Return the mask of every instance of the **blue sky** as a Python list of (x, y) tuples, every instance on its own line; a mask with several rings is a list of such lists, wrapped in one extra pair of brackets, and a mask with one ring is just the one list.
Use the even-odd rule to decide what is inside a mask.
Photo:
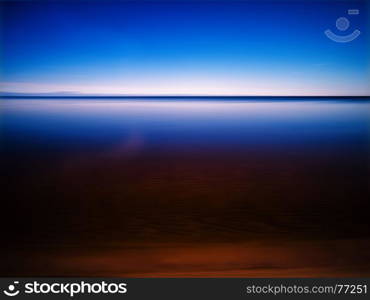
[[(370, 95), (370, 72), (369, 1), (316, 1), (312, 0), (280, 1), (187, 1), (7, 1), (2, 3), (0, 52), (1, 56), (0, 91), (24, 93), (56, 93), (67, 92), (87, 94), (126, 95)], [(348, 35), (356, 29), (361, 30), (361, 36), (349, 43), (336, 43), (327, 38), (323, 32), (328, 29), (339, 35)], [(335, 22), (340, 17), (346, 17), (350, 22), (349, 28), (342, 32), (337, 29)], [(348, 15), (348, 9), (359, 9), (360, 15)]]

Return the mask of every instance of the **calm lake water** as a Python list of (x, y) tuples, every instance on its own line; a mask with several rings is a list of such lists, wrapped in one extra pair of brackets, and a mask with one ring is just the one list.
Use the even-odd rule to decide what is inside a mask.
[(0, 267), (1, 275), (25, 276), (29, 275), (130, 276), (349, 276), (370, 275), (370, 234), (369, 205), (370, 102), (366, 100), (342, 99), (289, 100), (251, 99), (247, 101), (223, 99), (170, 99), (69, 99), (1, 99), (1, 156), (2, 172), (8, 196), (2, 199), (3, 227), (8, 229), (1, 235), (6, 245), (1, 251), (5, 258)]

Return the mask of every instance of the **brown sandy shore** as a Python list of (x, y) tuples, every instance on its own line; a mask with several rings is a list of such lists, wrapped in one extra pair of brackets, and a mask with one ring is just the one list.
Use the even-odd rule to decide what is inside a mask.
[[(360, 240), (306, 241), (265, 241), (235, 244), (223, 244), (219, 243), (207, 244), (197, 243), (192, 245), (188, 244), (139, 244), (128, 246), (112, 246), (104, 245), (79, 248), (64, 245), (53, 248), (48, 247), (36, 249), (14, 249), (6, 254), (0, 271), (8, 276), (70, 276), (103, 276), (126, 277), (363, 277), (368, 277), (370, 273), (370, 240)], [(17, 270), (13, 269), (16, 260)]]
[(23, 171), (8, 176), (13, 198), (4, 204), (6, 211), (17, 211), (17, 220), (7, 213), (9, 231), (3, 236), (6, 242), (1, 250), (0, 275), (5, 276), (113, 276), (136, 277), (342, 277), (370, 275), (370, 247), (366, 174), (367, 168), (363, 156), (349, 156), (342, 150), (330, 155), (321, 148), (321, 152), (311, 151), (286, 153), (224, 152), (192, 151), (172, 154), (158, 152), (150, 155), (127, 155), (127, 151), (71, 154), (52, 159), (45, 157), (6, 162), (14, 169), (18, 163)]

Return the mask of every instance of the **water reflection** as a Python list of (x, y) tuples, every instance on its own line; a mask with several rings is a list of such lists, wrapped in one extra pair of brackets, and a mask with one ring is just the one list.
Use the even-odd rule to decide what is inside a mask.
[[(5, 275), (20, 276), (24, 275), (185, 276), (256, 276), (260, 273), (264, 276), (353, 276), (370, 274), (368, 247), (370, 240), (368, 188), (369, 164), (369, 102), (345, 100), (331, 101), (187, 101), (87, 99), (41, 100), (10, 99), (1, 101), (1, 152), (2, 172), (12, 197), (3, 201), (3, 212), (17, 212), (17, 221), (8, 213), (1, 220), (5, 229), (11, 227), (2, 237), (8, 246), (1, 250), (11, 264), (1, 264), (0, 271)], [(49, 270), (39, 270), (45, 260)]]
[(366, 134), (369, 127), (369, 102), (333, 101), (242, 102), (208, 101), (115, 101), (107, 100), (16, 100), (2, 101), (3, 134), (6, 138), (29, 137), (33, 136), (66, 146), (65, 143), (74, 142), (81, 144), (88, 142), (103, 146), (104, 144), (121, 143), (121, 138), (130, 139), (134, 136), (149, 146), (163, 144), (188, 146), (192, 144), (215, 147), (219, 146), (251, 144), (288, 144), (292, 142), (303, 144), (314, 141), (329, 139), (332, 143), (337, 139), (360, 138), (359, 135)]

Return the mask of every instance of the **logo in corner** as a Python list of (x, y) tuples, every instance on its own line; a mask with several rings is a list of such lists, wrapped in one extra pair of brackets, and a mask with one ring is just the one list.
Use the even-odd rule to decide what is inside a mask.
[[(340, 43), (347, 43), (352, 41), (359, 37), (361, 33), (358, 29), (354, 30), (352, 33), (345, 35), (341, 35), (335, 34), (332, 30), (328, 29), (323, 33), (330, 39), (335, 42)], [(347, 30), (348, 29), (350, 25), (350, 21), (345, 17), (341, 17), (336, 20), (336, 27), (339, 31), (343, 32)], [(357, 9), (349, 9), (348, 11), (348, 15), (359, 15), (360, 11)]]
[(7, 290), (3, 290), (3, 293), (8, 296), (12, 297), (18, 295), (20, 291), (16, 289), (16, 285), (20, 283), (18, 281), (14, 281), (13, 284), (11, 284), (9, 285)]

